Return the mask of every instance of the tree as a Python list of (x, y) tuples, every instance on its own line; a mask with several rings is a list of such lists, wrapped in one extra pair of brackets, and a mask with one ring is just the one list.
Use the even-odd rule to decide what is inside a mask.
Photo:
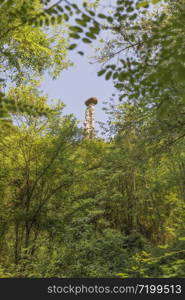
[[(11, 116), (12, 126), (1, 131), (0, 154), (0, 277), (165, 277), (184, 276), (184, 173), (185, 175), (183, 128), (183, 94), (184, 88), (179, 69), (183, 53), (183, 38), (182, 15), (184, 7), (183, 2), (170, 1), (159, 13), (148, 11), (148, 1), (134, 1), (118, 0), (110, 13), (106, 9), (100, 13), (96, 7), (97, 1), (87, 2), (78, 6), (73, 2), (62, 0), (53, 4), (49, 1), (35, 1), (31, 3), (24, 1), (13, 1), (14, 5), (10, 5), (11, 1), (1, 1), (1, 12), (6, 8), (5, 20), (1, 20), (2, 32), (2, 52), (7, 49), (5, 62), (9, 67), (8, 78), (15, 81), (15, 85), (7, 81), (8, 90), (2, 95), (1, 109), (6, 119)], [(105, 79), (114, 79), (121, 102), (117, 105), (111, 105), (109, 122), (106, 130), (110, 138), (90, 140), (84, 139), (84, 131), (78, 127), (77, 121), (72, 115), (63, 116), (63, 103), (50, 106), (47, 99), (39, 90), (38, 77), (55, 62), (55, 76), (65, 66), (65, 60), (58, 62), (59, 58), (65, 58), (68, 49), (81, 52), (76, 40), (89, 44), (99, 36), (100, 31), (105, 29), (112, 31), (116, 39), (103, 49), (102, 60), (113, 59), (112, 63), (104, 66), (99, 75), (105, 74)], [(62, 24), (71, 20), (67, 32), (70, 38), (69, 45), (62, 39), (59, 43), (59, 48), (47, 50), (55, 40), (56, 36), (51, 36), (46, 29), (57, 23)], [(34, 78), (25, 78), (19, 71), (19, 67), (24, 72), (30, 70)], [(174, 72), (172, 76), (174, 87), (165, 74), (173, 68)], [(40, 42), (34, 47), (34, 37), (37, 33)], [(178, 41), (172, 39), (174, 31), (177, 35)], [(120, 54), (117, 65), (113, 58)], [(11, 52), (18, 54), (11, 61)], [(31, 44), (27, 41), (33, 30)], [(161, 1), (152, 1), (153, 5)], [(168, 32), (168, 39), (163, 39)], [(178, 65), (174, 65), (176, 57)]]
[[(43, 10), (43, 4), (38, 0), (36, 0), (29, 3), (26, 1), (13, 1), (14, 5), (12, 5), (12, 1), (3, 1), (0, 7), (0, 11), (3, 16), (0, 23), (1, 32), (0, 55), (1, 87), (0, 103), (1, 107), (0, 113), (3, 124), (8, 123), (11, 119), (9, 112), (22, 111), (36, 112), (35, 108), (29, 103), (23, 107), (20, 102), (19, 105), (15, 103), (15, 99), (9, 98), (3, 92), (3, 88), (5, 92), (14, 82), (17, 84), (24, 84), (33, 78), (35, 79), (41, 76), (48, 69), (53, 78), (56, 78), (62, 70), (69, 67), (70, 63), (67, 59), (67, 40), (64, 36), (64, 29), (61, 30), (61, 24), (50, 26), (49, 34), (46, 27), (42, 29), (33, 23), (41, 13)], [(33, 21), (29, 24), (31, 19)]]
[[(55, 218), (53, 210), (60, 204), (55, 201), (51, 202), (55, 194), (62, 193), (73, 184), (73, 178), (71, 174), (73, 168), (71, 164), (71, 152), (78, 143), (78, 133), (74, 120), (70, 117), (60, 117), (61, 107), (59, 106), (54, 109), (50, 118), (28, 116), (28, 113), (24, 116), (17, 113), (14, 120), (19, 127), (15, 126), (13, 131), (2, 140), (1, 149), (1, 160), (4, 167), (7, 171), (8, 177), (2, 178), (7, 180), (6, 184), (2, 185), (1, 220), (1, 229), (4, 234), (2, 242), (2, 252), (4, 260), (8, 256), (12, 256), (11, 263), (18, 264), (23, 273), (25, 268), (25, 264), (28, 258), (33, 256), (37, 248), (37, 242), (41, 232), (45, 232)], [(25, 102), (31, 100), (40, 104), (41, 108), (46, 105), (46, 98), (37, 96), (37, 90), (20, 87), (12, 90), (10, 94), (14, 94), (14, 98), (20, 99), (22, 97)], [(8, 235), (12, 236), (12, 240), (10, 244)], [(11, 152), (6, 150), (11, 148)], [(5, 216), (3, 211), (7, 211)]]
[[(183, 1), (169, 1), (167, 6), (162, 7), (160, 11), (152, 12), (142, 8), (144, 14), (142, 18), (141, 4), (138, 13), (134, 5), (132, 10), (133, 16), (128, 13), (124, 14), (121, 19), (119, 11), (113, 19), (117, 21), (117, 28), (112, 30), (115, 35), (115, 39), (107, 44), (102, 52), (101, 60), (107, 62), (99, 73), (99, 75), (104, 75), (107, 80), (111, 78), (114, 80), (115, 86), (120, 92), (119, 101), (126, 101), (140, 105), (144, 112), (149, 111), (154, 114), (162, 135), (166, 137), (166, 144), (170, 144), (184, 137), (184, 124), (183, 120), (184, 108), (184, 75), (183, 21), (184, 5)], [(126, 7), (123, 0), (119, 2), (122, 3), (122, 11), (125, 11)], [(115, 64), (114, 60), (119, 54), (118, 64)], [(112, 63), (109, 62), (112, 58)]]

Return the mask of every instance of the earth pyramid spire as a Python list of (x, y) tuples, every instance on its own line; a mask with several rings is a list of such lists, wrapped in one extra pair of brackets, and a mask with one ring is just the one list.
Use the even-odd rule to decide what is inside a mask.
[(97, 98), (96, 97), (92, 97), (85, 101), (85, 105), (87, 106), (85, 114), (85, 120), (84, 124), (85, 128), (86, 138), (91, 139), (95, 138), (95, 106), (98, 102)]

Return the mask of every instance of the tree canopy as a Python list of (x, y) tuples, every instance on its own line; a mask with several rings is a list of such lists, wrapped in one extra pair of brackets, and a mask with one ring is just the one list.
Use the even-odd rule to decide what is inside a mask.
[[(118, 0), (108, 6), (101, 1), (83, 1), (82, 5), (70, 0), (49, 1), (1, 0), (0, 11), (3, 16), (0, 21), (0, 71), (1, 83), (0, 106), (0, 237), (0, 277), (170, 277), (185, 277), (185, 271), (185, 203), (184, 98), (184, 23), (185, 4), (183, 0), (175, 1), (144, 1)], [(73, 66), (68, 59), (68, 51), (75, 51), (80, 55), (85, 54), (81, 43), (88, 44), (97, 43), (100, 38), (102, 47), (94, 55), (100, 64), (98, 75), (114, 82), (116, 94), (111, 97), (107, 106), (108, 120), (104, 127), (107, 138), (84, 139), (84, 129), (80, 127), (74, 115), (64, 115), (63, 110), (64, 104), (59, 101), (49, 106), (49, 100), (39, 88), (39, 81), (46, 71), (55, 79), (64, 69)], [(111, 33), (108, 42), (100, 33), (106, 31)]]

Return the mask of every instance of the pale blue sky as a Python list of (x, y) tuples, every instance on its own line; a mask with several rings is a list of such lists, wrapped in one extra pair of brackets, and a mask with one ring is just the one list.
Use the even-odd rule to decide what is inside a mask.
[(58, 79), (52, 80), (47, 74), (45, 77), (42, 86), (44, 93), (48, 94), (50, 99), (53, 98), (61, 99), (66, 105), (63, 113), (68, 114), (73, 113), (80, 121), (84, 121), (85, 108), (84, 101), (93, 96), (97, 97), (99, 102), (96, 108), (96, 121), (106, 121), (106, 115), (102, 109), (103, 105), (103, 102), (109, 100), (109, 99), (114, 91), (114, 89), (112, 81), (106, 81), (103, 76), (98, 78), (97, 73), (101, 65), (97, 63), (95, 64), (88, 63), (93, 60), (89, 58), (94, 54), (94, 50), (89, 46), (85, 46), (85, 55), (82, 57), (74, 51), (70, 52), (70, 58), (76, 65), (71, 67), (67, 70), (63, 71)]
[[(60, 99), (64, 102), (66, 106), (64, 110), (64, 114), (69, 114), (73, 113), (77, 119), (81, 121), (81, 126), (83, 124), (85, 112), (85, 108), (84, 101), (93, 96), (97, 98), (99, 102), (96, 108), (96, 121), (106, 121), (106, 117), (105, 113), (102, 109), (104, 101), (108, 101), (114, 91), (113, 83), (111, 80), (107, 81), (103, 77), (98, 77), (97, 73), (101, 66), (100, 64), (90, 64), (90, 60), (92, 63), (92, 58), (95, 54), (94, 48), (96, 47), (83, 44), (84, 45), (77, 50), (82, 50), (85, 52), (85, 56), (81, 56), (74, 50), (69, 52), (69, 57), (75, 65), (66, 70), (63, 71), (57, 80), (53, 80), (47, 75), (45, 76), (41, 87), (44, 93), (48, 94), (49, 98), (52, 99), (53, 98)], [(106, 0), (106, 4), (111, 4), (111, 0)], [(79, 4), (84, 0), (78, 0)], [(106, 32), (102, 35), (106, 38)]]
[[(47, 74), (45, 77), (42, 86), (44, 93), (47, 93), (50, 99), (55, 98), (60, 99), (64, 102), (66, 106), (64, 110), (64, 114), (69, 114), (73, 113), (77, 119), (81, 121), (81, 126), (83, 124), (85, 112), (85, 108), (84, 101), (93, 96), (98, 98), (99, 102), (96, 108), (96, 121), (106, 121), (106, 113), (102, 110), (103, 106), (103, 102), (108, 101), (112, 95), (115, 91), (112, 80), (106, 81), (103, 76), (98, 78), (97, 73), (101, 66), (99, 63), (94, 64), (90, 64), (90, 61), (92, 61), (92, 57), (96, 54), (94, 49), (95, 47), (83, 44), (84, 45), (77, 50), (84, 50), (85, 54), (86, 55), (82, 56), (78, 55), (75, 50), (69, 52), (69, 57), (76, 65), (71, 67), (67, 70), (64, 70), (61, 74), (57, 80), (52, 80)], [(104, 3), (109, 6), (115, 3), (115, 0), (102, 0), (100, 4)], [(103, 38), (109, 40), (110, 38), (110, 32), (103, 32)], [(97, 10), (104, 10), (104, 8), (100, 6)], [(82, 3), (83, 0), (78, 0), (78, 4)], [(96, 0), (91, 0), (92, 4)], [(53, 0), (52, 4), (56, 1)]]

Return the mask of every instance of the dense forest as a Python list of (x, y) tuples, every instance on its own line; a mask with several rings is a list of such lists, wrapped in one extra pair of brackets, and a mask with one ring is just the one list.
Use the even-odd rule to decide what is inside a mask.
[[(185, 101), (185, 0), (163, 0), (139, 1), (124, 0), (106, 1), (42, 0), (0, 0), (0, 94), (0, 277), (122, 277), (185, 277)], [(72, 67), (68, 57), (69, 51), (74, 51), (81, 56), (85, 55), (84, 45), (91, 45), (101, 39), (101, 47), (94, 55), (99, 63), (98, 75), (113, 81), (117, 93), (109, 98), (106, 107), (108, 122), (103, 125), (104, 135), (91, 139), (85, 138), (84, 128), (80, 128), (74, 115), (64, 115), (63, 110), (64, 105), (60, 102), (51, 105), (48, 97), (41, 93), (39, 87), (42, 76), (48, 71), (53, 80), (65, 69)], [(110, 32), (110, 40), (102, 42), (101, 34), (106, 30)]]

